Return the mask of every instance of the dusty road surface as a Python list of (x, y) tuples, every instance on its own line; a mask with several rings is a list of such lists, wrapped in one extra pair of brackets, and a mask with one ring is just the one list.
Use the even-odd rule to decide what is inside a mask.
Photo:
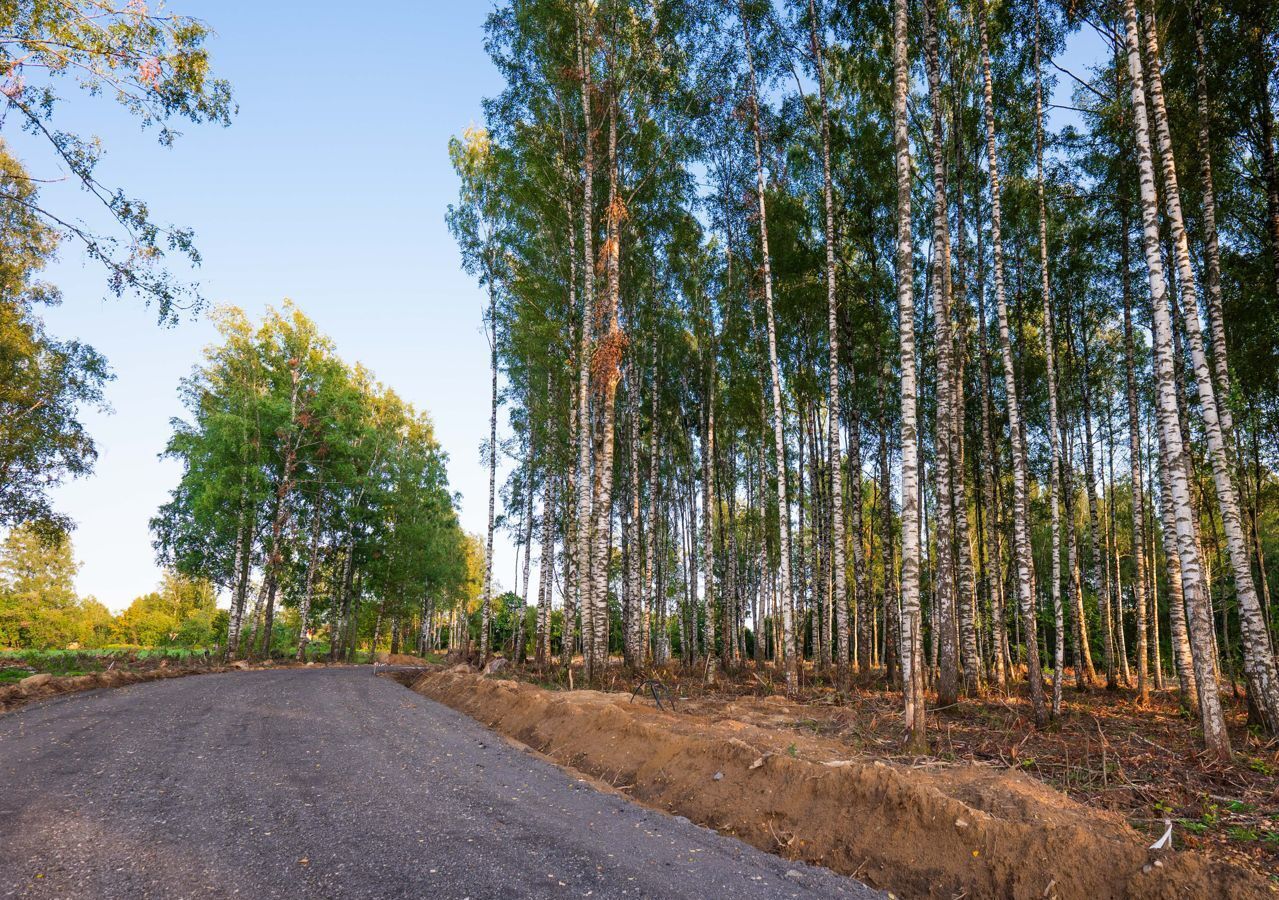
[(279, 670), (199, 676), (66, 696), (0, 717), (0, 897), (89, 898), (279, 896), (480, 898), (499, 897), (880, 897), (853, 880), (760, 852), (742, 843), (590, 788), (564, 772), (507, 744), (470, 719), (364, 669)]

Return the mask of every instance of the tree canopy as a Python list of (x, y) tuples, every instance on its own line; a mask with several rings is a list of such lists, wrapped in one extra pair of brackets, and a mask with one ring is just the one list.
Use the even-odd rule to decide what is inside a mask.
[[(454, 498), (448, 487), (446, 455), (437, 442), (431, 421), (360, 366), (343, 363), (331, 341), (297, 308), (288, 303), (255, 325), (239, 309), (223, 308), (214, 313), (221, 338), (180, 387), (188, 418), (175, 420), (166, 455), (182, 463), (183, 476), (151, 523), (159, 562), (188, 577), (206, 579), (232, 596), (228, 652), (270, 653), (277, 603), (297, 609), (301, 657), (312, 633), (327, 625), (331, 654), (353, 653), (363, 616), (373, 609), (371, 642), (378, 643), (384, 625), (414, 641), (431, 638), (432, 617), (466, 601), (469, 571)], [(246, 647), (242, 644), (245, 624), (252, 630)]]

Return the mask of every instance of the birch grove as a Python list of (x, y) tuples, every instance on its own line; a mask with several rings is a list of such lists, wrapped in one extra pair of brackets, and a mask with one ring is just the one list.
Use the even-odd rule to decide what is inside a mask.
[[(1262, 27), (1246, 11), (1195, 4), (1188, 14), (1130, 0), (1122, 6), (896, 0), (890, 9), (824, 0), (635, 3), (631, 0), (507, 0), (488, 19), (488, 48), (505, 82), (486, 107), (487, 187), (462, 198), (492, 242), (493, 327), (504, 429), (529, 454), (516, 460), (503, 496), (513, 535), (529, 562), (537, 536), (540, 581), (526, 629), (534, 665), (600, 685), (682, 666), (708, 684), (746, 677), (794, 696), (808, 689), (900, 691), (904, 743), (925, 752), (931, 713), (988, 693), (1012, 696), (1039, 727), (1072, 712), (1075, 694), (1102, 688), (1143, 705), (1167, 683), (1198, 717), (1202, 743), (1221, 758), (1232, 755), (1230, 691), (1263, 735), (1279, 729), (1273, 608), (1274, 438), (1279, 385), (1262, 362), (1274, 342), (1275, 181), (1273, 136), (1250, 127), (1258, 108), (1272, 119), (1270, 32), (1240, 51), (1259, 72), (1239, 96), (1223, 91), (1222, 48)], [(480, 620), (477, 660), (525, 648), (498, 645)], [(1098, 58), (1080, 61), (1078, 36), (1100, 37)]]

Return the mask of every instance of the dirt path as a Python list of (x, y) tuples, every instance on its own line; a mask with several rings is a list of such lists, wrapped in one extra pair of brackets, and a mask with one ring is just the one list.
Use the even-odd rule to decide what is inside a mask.
[(557, 768), (513, 748), (469, 718), (360, 668), (261, 671), (178, 679), (72, 695), (38, 703), (0, 718), (0, 897), (261, 897), (311, 895), (327, 897), (772, 897), (879, 896), (851, 879), (770, 855), (682, 820), (644, 809), (616, 796), (595, 791)]

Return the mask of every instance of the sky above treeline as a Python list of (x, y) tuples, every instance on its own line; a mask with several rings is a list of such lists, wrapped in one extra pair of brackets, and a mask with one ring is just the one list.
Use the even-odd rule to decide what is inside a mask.
[[(381, 7), (378, 16), (352, 15), (350, 7), (288, 0), (173, 0), (173, 11), (203, 18), (218, 32), (211, 46), (216, 71), (232, 82), (239, 111), (230, 128), (187, 125), (173, 148), (165, 149), (108, 99), (87, 97), (64, 84), (63, 126), (100, 135), (108, 152), (99, 170), (101, 181), (148, 200), (157, 220), (193, 227), (204, 262), (193, 274), (210, 305), (238, 305), (254, 317), (289, 297), (334, 340), (343, 359), (365, 363), (386, 384), (434, 418), (438, 438), (450, 455), (450, 484), (462, 494), (462, 526), (478, 535), (486, 529), (487, 471), (480, 449), (488, 424), (487, 344), (480, 324), (484, 295), (463, 271), (443, 217), (458, 188), (446, 154), (449, 137), (482, 120), (481, 100), (500, 91), (501, 82), (483, 49), (483, 25), (492, 3), (397, 2)], [(58, 489), (57, 504), (79, 524), (74, 535), (79, 590), (117, 611), (159, 582), (148, 522), (179, 477), (178, 464), (160, 459), (174, 417), (183, 415), (177, 386), (217, 335), (205, 317), (189, 315), (174, 327), (161, 327), (136, 298), (106, 298), (104, 274), (69, 243), (46, 277), (63, 288), (64, 305), (47, 313), (52, 333), (86, 340), (106, 355), (117, 378), (106, 390), (112, 412), (87, 416), (101, 454), (94, 475)], [(10, 126), (3, 133), (39, 178), (58, 179), (63, 174), (43, 150), (37, 151)], [(87, 197), (67, 182), (45, 187), (47, 199), (93, 219)], [(494, 575), (500, 585), (514, 585), (516, 556), (511, 540), (498, 534)], [(1099, 45), (1094, 35), (1076, 37), (1061, 62), (1080, 74)], [(1069, 105), (1070, 85), (1058, 83), (1054, 101)]]
[[(245, 0), (172, 0), (172, 10), (204, 19), (218, 32), (210, 47), (218, 73), (232, 82), (239, 111), (230, 128), (187, 125), (173, 148), (164, 149), (125, 112), (104, 98), (91, 98), (64, 84), (66, 123), (102, 137), (107, 153), (100, 180), (148, 200), (157, 220), (194, 227), (204, 263), (193, 274), (211, 305), (238, 305), (254, 316), (289, 297), (334, 340), (343, 359), (366, 363), (380, 379), (435, 419), (438, 438), (449, 453), (451, 486), (463, 494), (463, 526), (477, 534), (485, 529), (487, 475), (478, 449), (487, 431), (487, 346), (481, 326), (482, 294), (461, 266), (443, 216), (458, 187), (447, 158), (448, 138), (482, 119), (481, 99), (501, 88), (481, 44), (488, 3), (397, 2), (377, 15), (357, 15), (346, 5)], [(170, 419), (184, 413), (176, 389), (217, 333), (204, 317), (190, 317), (167, 329), (136, 298), (105, 299), (105, 276), (69, 243), (47, 278), (63, 287), (64, 304), (47, 315), (52, 333), (82, 338), (106, 354), (117, 377), (107, 390), (113, 413), (87, 417), (101, 454), (94, 475), (59, 489), (56, 503), (78, 523), (74, 536), (79, 591), (119, 610), (160, 580), (147, 523), (180, 475), (176, 463), (157, 459), (171, 431)], [(68, 185), (49, 185), (46, 196), (90, 215), (84, 194)], [(46, 153), (29, 153), (16, 135), (12, 140), (39, 178), (60, 176)], [(513, 581), (514, 553), (503, 540), (495, 557), (503, 582)]]

